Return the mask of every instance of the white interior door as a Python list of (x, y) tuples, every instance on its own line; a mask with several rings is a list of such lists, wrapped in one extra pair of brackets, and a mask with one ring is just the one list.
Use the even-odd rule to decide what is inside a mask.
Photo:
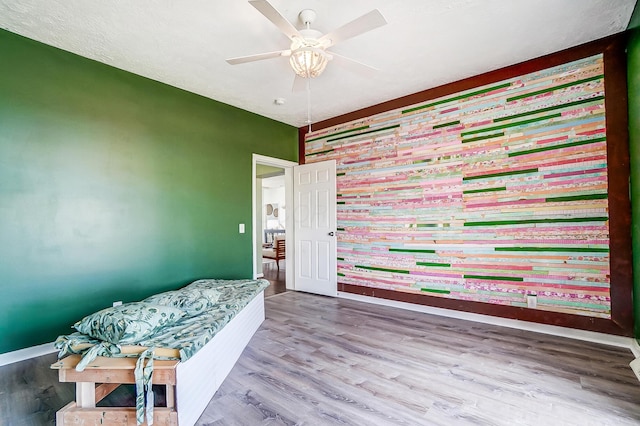
[(295, 246), (295, 290), (331, 296), (337, 296), (336, 205), (336, 164), (334, 159), (322, 162), (303, 165), (294, 167), (294, 202), (295, 210), (294, 214)]

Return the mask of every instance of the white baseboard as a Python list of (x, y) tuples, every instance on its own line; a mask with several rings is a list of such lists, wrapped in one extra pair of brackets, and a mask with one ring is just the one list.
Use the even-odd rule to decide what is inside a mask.
[(627, 337), (612, 335), (608, 334), (549, 325), (473, 313), (465, 312), (414, 304), (367, 296), (343, 292), (338, 292), (338, 297), (380, 305), (399, 308), (424, 313), (500, 326), (530, 331), (602, 344), (619, 347), (626, 348), (635, 353), (633, 346), (635, 342), (639, 356), (640, 354), (640, 348), (635, 339)]
[(276, 297), (287, 293), (285, 292), (280, 292), (282, 293), (278, 293), (267, 296), (265, 296), (265, 299), (268, 299)]
[(632, 339), (632, 343), (631, 348), (630, 348), (636, 358), (640, 358), (640, 345), (636, 339)]
[(629, 364), (632, 370), (635, 374), (639, 381), (640, 379), (640, 346), (637, 340), (633, 339), (631, 350), (636, 358), (629, 363)]
[(36, 346), (26, 348), (6, 353), (0, 354), (0, 366), (6, 365), (45, 355), (56, 352), (57, 350), (54, 346), (54, 342), (50, 342)]

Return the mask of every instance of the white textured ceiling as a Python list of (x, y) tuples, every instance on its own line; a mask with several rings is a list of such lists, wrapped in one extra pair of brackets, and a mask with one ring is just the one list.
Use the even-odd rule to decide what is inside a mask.
[[(318, 17), (313, 27), (325, 34), (377, 7), (390, 24), (339, 44), (330, 50), (380, 69), (372, 78), (363, 78), (330, 62), (324, 74), (311, 82), (312, 121), (316, 122), (378, 103), (577, 45), (625, 30), (637, 0), (271, 0), (272, 5), (299, 28), (298, 13), (307, 7), (316, 10)], [(307, 92), (292, 93), (293, 74), (286, 57), (232, 66), (225, 62), (225, 58), (286, 49), (290, 42), (278, 29), (245, 0), (14, 0), (0, 0), (0, 27), (35, 40), (225, 103), (298, 127), (307, 121)], [(285, 98), (285, 105), (275, 105), (275, 98)]]

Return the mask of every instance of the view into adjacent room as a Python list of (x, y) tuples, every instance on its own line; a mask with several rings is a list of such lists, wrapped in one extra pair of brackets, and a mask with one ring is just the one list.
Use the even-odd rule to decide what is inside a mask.
[(266, 296), (286, 291), (286, 250), (285, 246), (286, 214), (284, 169), (262, 164), (256, 164), (256, 215), (257, 219), (256, 236), (257, 245), (256, 250), (257, 274), (270, 281), (271, 285), (266, 291)]

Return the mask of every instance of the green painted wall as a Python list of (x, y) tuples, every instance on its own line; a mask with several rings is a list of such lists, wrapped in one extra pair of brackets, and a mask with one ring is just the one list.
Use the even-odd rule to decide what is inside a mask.
[[(55, 340), (57, 335), (71, 331), (70, 326), (84, 315), (110, 305), (115, 300), (131, 301), (205, 277), (236, 278), (252, 276), (251, 183), (252, 152), (294, 161), (298, 158), (296, 128), (104, 65), (0, 30), (0, 236), (0, 353)], [(247, 223), (247, 233), (238, 234), (238, 223)]]
[(634, 303), (635, 337), (640, 340), (640, 11), (637, 3), (629, 25), (630, 30), (627, 48), (629, 120), (629, 133), (631, 174), (630, 178), (631, 190), (632, 220), (632, 235), (634, 282)]

